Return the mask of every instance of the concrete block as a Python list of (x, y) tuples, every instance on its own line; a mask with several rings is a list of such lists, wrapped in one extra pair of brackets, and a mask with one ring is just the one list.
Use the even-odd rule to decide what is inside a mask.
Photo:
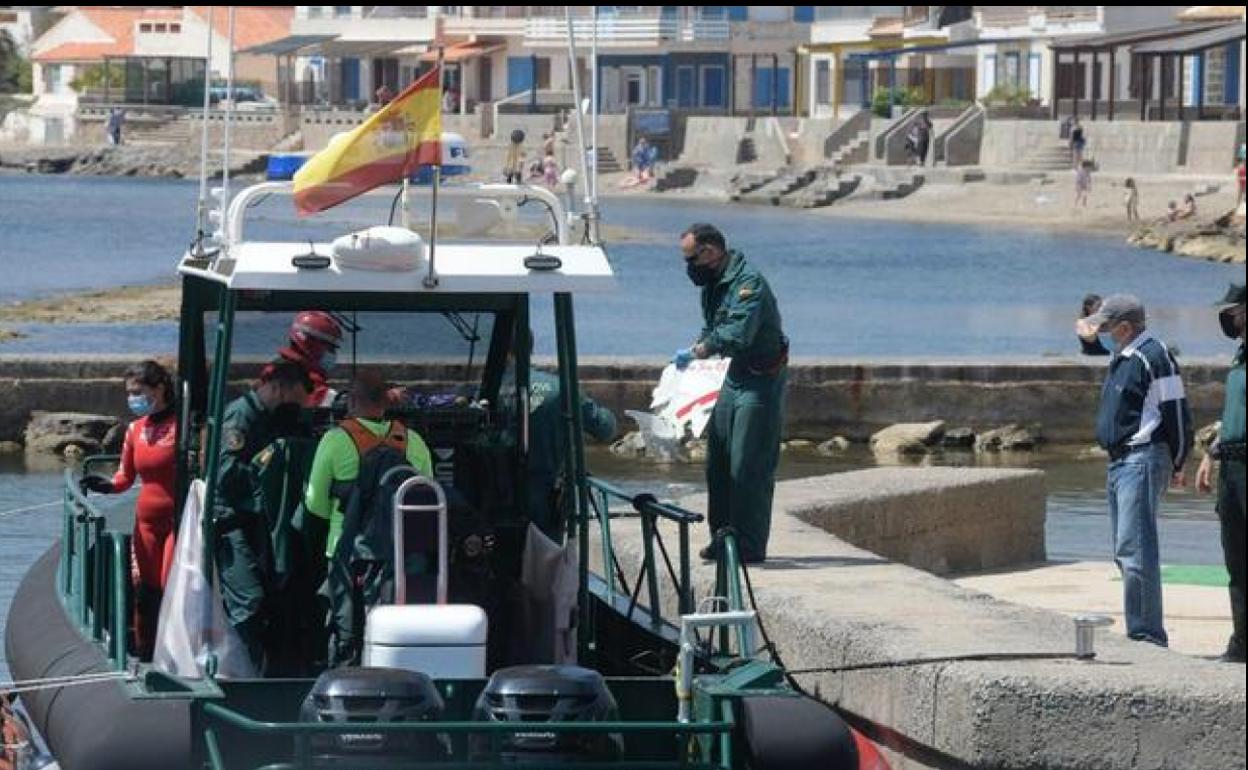
[[(1099, 638), (1097, 662), (1028, 659), (921, 663), (869, 670), (799, 674), (802, 685), (846, 710), (884, 725), (949, 759), (939, 767), (959, 766), (1011, 770), (1124, 770), (1242, 768), (1245, 764), (1245, 682), (1241, 671), (1106, 634)], [(994, 653), (1025, 654), (1073, 652), (1073, 622), (1057, 613), (1009, 604), (891, 561), (832, 536), (794, 514), (845, 499), (853, 491), (825, 478), (778, 484), (768, 561), (750, 570), (764, 624), (791, 670)], [(614, 520), (612, 539), (631, 580), (642, 551), (637, 520)], [(892, 470), (876, 484), (897, 492), (927, 486), (929, 469)], [(696, 564), (693, 576), (698, 597), (713, 590), (714, 567)], [(667, 617), (674, 617), (674, 590), (662, 582)], [(681, 501), (692, 510), (705, 510), (704, 496)], [(894, 768), (926, 767), (920, 761), (902, 757)], [(660, 524), (666, 542), (675, 542), (675, 526)], [(590, 552), (600, 562), (601, 547), (595, 541)], [(831, 502), (819, 503), (824, 489)]]

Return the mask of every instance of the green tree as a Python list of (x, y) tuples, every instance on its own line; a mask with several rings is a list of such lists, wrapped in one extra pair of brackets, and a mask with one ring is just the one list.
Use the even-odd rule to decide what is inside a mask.
[(6, 30), (0, 30), (0, 93), (31, 92), (31, 64), (26, 58), (22, 56), (16, 42)]

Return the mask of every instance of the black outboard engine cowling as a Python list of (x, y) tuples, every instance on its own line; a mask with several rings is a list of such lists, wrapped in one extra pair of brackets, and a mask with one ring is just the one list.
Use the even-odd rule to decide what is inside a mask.
[(387, 668), (345, 667), (321, 673), (303, 703), (300, 716), (302, 722), (359, 724), (360, 731), (351, 733), (313, 734), (309, 740), (314, 762), (339, 766), (344, 758), (367, 759), (370, 763), (391, 759), (400, 762), (445, 760), (449, 755), (449, 742), (446, 736), (433, 733), (397, 733), (367, 732), (368, 723), (419, 722), (440, 721), (444, 712), (444, 703), (430, 678), (423, 673)]
[(575, 666), (531, 665), (501, 669), (493, 674), (476, 703), (474, 721), (533, 723), (533, 731), (504, 735), (479, 734), (471, 741), (474, 761), (579, 762), (616, 760), (622, 753), (622, 738), (615, 734), (556, 734), (540, 730), (540, 722), (604, 722), (618, 720), (618, 707), (599, 672)]

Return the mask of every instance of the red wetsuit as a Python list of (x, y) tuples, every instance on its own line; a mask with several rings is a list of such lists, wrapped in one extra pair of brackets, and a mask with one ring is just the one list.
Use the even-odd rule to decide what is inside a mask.
[(137, 475), (142, 483), (137, 503), (132, 544), (132, 551), (139, 575), (135, 606), (136, 633), (141, 656), (148, 657), (154, 643), (160, 599), (172, 561), (175, 494), (177, 417), (171, 409), (161, 414), (140, 418), (131, 423), (126, 432), (120, 466), (112, 481), (114, 492), (122, 492), (131, 487)]

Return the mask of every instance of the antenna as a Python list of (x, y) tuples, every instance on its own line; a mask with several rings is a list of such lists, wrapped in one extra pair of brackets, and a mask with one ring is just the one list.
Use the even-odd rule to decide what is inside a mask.
[[(584, 126), (581, 108), (581, 94), (576, 53), (572, 6), (565, 6), (569, 58), (573, 91), (574, 107), (582, 179), (586, 180), (584, 201), (587, 210), (583, 215), (591, 242), (597, 241), (593, 217), (593, 200), (590, 189)], [(596, 16), (594, 22), (596, 27)]]
[(207, 234), (208, 220), (208, 176), (210, 100), (212, 69), (212, 56), (214, 31), (213, 26), (215, 6), (209, 6), (207, 10), (207, 30), (206, 55), (204, 69), (204, 85), (200, 163), (200, 178), (196, 218), (196, 237), (192, 249), (192, 256), (200, 256), (203, 252), (203, 242)]
[(236, 6), (229, 6), (228, 15), (228, 42), (227, 93), (228, 103), (224, 119), (223, 142), (223, 158), (222, 185), (220, 189), (220, 204), (222, 212), (227, 210), (230, 200), (229, 190), (232, 130), (232, 120), (236, 97), (234, 85), (235, 71), (235, 38)]

